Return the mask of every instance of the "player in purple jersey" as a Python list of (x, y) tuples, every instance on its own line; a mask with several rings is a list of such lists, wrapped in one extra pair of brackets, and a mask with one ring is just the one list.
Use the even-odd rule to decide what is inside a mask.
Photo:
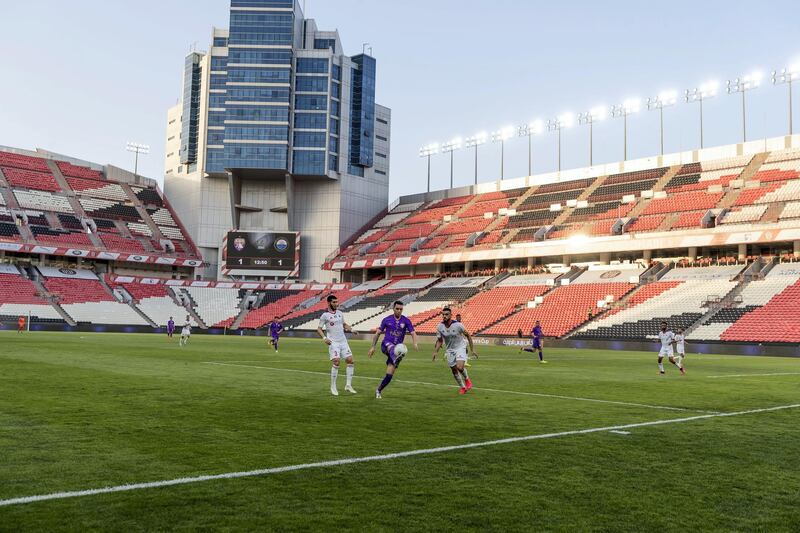
[(398, 300), (393, 303), (393, 314), (384, 318), (381, 322), (373, 338), (372, 344), (367, 357), (372, 358), (381, 335), (385, 335), (381, 347), (381, 352), (387, 356), (387, 363), (386, 374), (376, 391), (376, 398), (380, 399), (383, 389), (389, 385), (397, 368), (405, 354), (396, 352), (396, 347), (403, 344), (406, 334), (411, 334), (413, 340), (414, 348), (418, 350), (417, 335), (410, 320), (402, 314), (404, 306), (403, 302)]
[(172, 316), (171, 315), (167, 323), (167, 332), (168, 338), (172, 338), (175, 330), (175, 323)]
[(276, 354), (278, 351), (278, 345), (280, 334), (284, 329), (282, 325), (279, 321), (278, 316), (275, 316), (272, 322), (270, 323), (269, 328), (271, 339), (269, 342), (274, 347)]
[(524, 347), (519, 350), (532, 353), (536, 353), (538, 350), (539, 363), (547, 363), (543, 359), (543, 331), (539, 320), (537, 320), (531, 332), (531, 347)]

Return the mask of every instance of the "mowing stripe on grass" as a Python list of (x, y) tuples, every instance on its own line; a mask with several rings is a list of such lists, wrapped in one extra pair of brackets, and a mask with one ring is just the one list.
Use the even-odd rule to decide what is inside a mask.
[[(474, 387), (475, 390), (508, 394), (539, 397), (567, 400), (619, 405), (630, 407), (640, 407), (644, 408), (686, 412), (716, 413), (716, 411), (709, 411), (705, 410), (635, 403), (601, 399), (580, 397), (542, 393), (506, 390), (481, 387)], [(284, 372), (330, 376), (329, 372), (323, 372), (262, 366), (237, 364), (210, 361), (202, 363), (212, 365), (223, 366), (249, 368), (255, 368), (265, 370), (272, 370)], [(443, 384), (427, 382), (404, 380), (396, 379), (395, 382), (427, 386), (453, 388), (458, 388), (458, 385)], [(365, 376), (354, 376), (355, 378), (378, 381), (383, 379)]]
[(763, 373), (741, 374), (736, 374), (718, 375), (706, 376), (710, 379), (729, 378), (751, 377), (770, 376), (789, 376), (800, 375), (800, 372), (786, 372), (782, 373)]
[(472, 443), (421, 449), (385, 454), (292, 465), (254, 470), (188, 477), (166, 480), (130, 484), (99, 488), (20, 497), (0, 500), (0, 507), (79, 497), (164, 487), (218, 480), (234, 479), (270, 475), (303, 470), (334, 467), (360, 463), (391, 460), (410, 457), (530, 441), (613, 431), (623, 431), (629, 429), (680, 423), (724, 417), (730, 417), (799, 408), (800, 404), (787, 405), (733, 412), (698, 415), (690, 417), (658, 420), (654, 421), (576, 430), (506, 438)]

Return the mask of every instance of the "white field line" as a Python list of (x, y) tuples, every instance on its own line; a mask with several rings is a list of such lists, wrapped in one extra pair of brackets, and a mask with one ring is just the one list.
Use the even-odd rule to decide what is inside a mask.
[(718, 375), (706, 376), (710, 379), (729, 378), (751, 377), (772, 376), (787, 376), (800, 375), (800, 372), (786, 372), (782, 373), (763, 373), (741, 374), (736, 374)]
[[(580, 401), (636, 407), (685, 412), (717, 413), (714, 411), (710, 411), (669, 406), (654, 405), (590, 398), (551, 394), (506, 390), (481, 387), (474, 387), (474, 390), (526, 396), (540, 397), (576, 401)], [(298, 373), (329, 376), (330, 374), (326, 372), (322, 372), (261, 366), (225, 363), (221, 362), (203, 362), (211, 365), (260, 369), (294, 373)], [(396, 382), (427, 386), (453, 388), (458, 388), (457, 385), (442, 384), (427, 382), (404, 380), (393, 380)], [(362, 376), (353, 376), (357, 378), (377, 381), (381, 381), (383, 378), (378, 378)]]
[(245, 471), (232, 472), (122, 485), (101, 488), (61, 492), (0, 500), (0, 507), (45, 501), (164, 487), (209, 481), (263, 476), (310, 469), (327, 468), (360, 463), (390, 460), (416, 456), (442, 453), (477, 448), (522, 442), (613, 431), (618, 432), (630, 429), (688, 422), (716, 418), (729, 417), (778, 411), (799, 408), (800, 404), (778, 406), (727, 413), (717, 413), (620, 425), (514, 437), (456, 445), (419, 449), (393, 453), (325, 461)]
[(629, 435), (632, 433), (629, 431), (616, 430), (612, 430), (608, 432), (621, 435)]

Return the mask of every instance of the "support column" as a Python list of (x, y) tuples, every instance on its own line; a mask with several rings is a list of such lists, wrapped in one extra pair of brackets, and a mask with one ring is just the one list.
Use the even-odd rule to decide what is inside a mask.
[(608, 265), (610, 261), (610, 253), (608, 252), (604, 252), (600, 254), (600, 260), (599, 258), (600, 263), (604, 265)]
[(569, 266), (571, 263), (571, 258), (569, 254), (567, 254), (562, 256), (562, 264), (566, 266)]
[(698, 255), (697, 250), (698, 252), (697, 247), (690, 247), (688, 250), (688, 255), (690, 260), (696, 260)]
[(643, 253), (643, 257), (644, 261), (649, 263), (652, 259), (652, 250), (644, 250)]
[(471, 261), (466, 261), (464, 264), (464, 272), (465, 274), (473, 270), (473, 262)]
[[(233, 229), (240, 229), (240, 212), (237, 206), (241, 204), (241, 178), (228, 171), (229, 190), (231, 206), (231, 217), (233, 224)], [(289, 179), (287, 174), (287, 188)], [(288, 197), (288, 188), (287, 190), (287, 199)]]
[(531, 269), (535, 266), (535, 258), (531, 257), (528, 257), (527, 260), (527, 266), (530, 270)]
[(362, 269), (362, 283), (364, 283), (368, 281), (367, 269)]
[(501, 259), (496, 259), (494, 269), (496, 273), (500, 271), (502, 269), (503, 265), (503, 260)]
[(797, 256), (800, 255), (800, 241), (794, 241), (793, 244), (793, 255)]
[(392, 268), (388, 267), (385, 270), (385, 278), (383, 279), (390, 279), (391, 277), (391, 269)]
[(412, 265), (410, 268), (410, 274), (411, 276), (415, 276), (416, 274), (416, 265)]
[(739, 244), (738, 247), (738, 259), (743, 262), (746, 258), (747, 254), (747, 244)]
[(436, 269), (435, 271), (437, 275), (443, 274), (442, 273), (443, 269), (443, 265), (441, 263), (437, 263), (439, 264), (436, 264)]

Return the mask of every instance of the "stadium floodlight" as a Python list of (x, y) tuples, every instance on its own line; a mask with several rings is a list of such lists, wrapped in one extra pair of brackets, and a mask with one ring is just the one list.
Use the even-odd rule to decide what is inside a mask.
[(789, 135), (793, 135), (792, 108), (792, 82), (800, 77), (800, 62), (778, 71), (772, 71), (772, 82), (774, 85), (781, 84), (788, 84), (788, 107), (789, 129)]
[(716, 81), (709, 81), (704, 83), (692, 90), (688, 89), (685, 92), (685, 101), (688, 103), (699, 102), (700, 118), (700, 149), (704, 147), (703, 111), (703, 101), (707, 99), (712, 98), (717, 95), (719, 83)]
[(541, 134), (544, 128), (544, 122), (538, 119), (522, 125), (518, 129), (518, 134), (520, 137), (524, 136), (528, 136), (528, 176), (532, 176), (532, 136), (535, 135)]
[(579, 124), (589, 125), (589, 166), (593, 166), (593, 123), (604, 120), (608, 115), (608, 109), (604, 106), (596, 106), (589, 111), (577, 114), (577, 120)]
[(462, 139), (458, 137), (446, 142), (442, 146), (442, 153), (450, 153), (450, 188), (452, 189), (454, 185), (453, 166), (453, 152), (461, 148), (462, 144)]
[(611, 111), (611, 116), (617, 118), (622, 117), (624, 126), (623, 129), (623, 161), (627, 161), (627, 119), (628, 115), (639, 112), (641, 108), (641, 100), (634, 98), (626, 99), (623, 103), (612, 106)]
[(151, 148), (147, 145), (131, 142), (126, 143), (126, 149), (127, 151), (135, 153), (135, 164), (134, 175), (138, 177), (138, 159), (140, 154), (145, 155), (149, 154), (150, 149)]
[(501, 172), (500, 175), (502, 181), (504, 178), (504, 145), (505, 141), (513, 137), (515, 129), (511, 126), (507, 126), (492, 133), (492, 142), (499, 142), (501, 146), (501, 155), (500, 168)]
[(675, 105), (677, 101), (677, 91), (670, 90), (660, 92), (657, 96), (646, 100), (646, 105), (648, 110), (658, 110), (660, 115), (660, 152), (663, 157), (664, 151), (664, 139), (663, 116), (663, 108)]
[(432, 143), (427, 145), (420, 148), (419, 153), (419, 157), (427, 158), (427, 191), (430, 192), (431, 176), (430, 169), (431, 171), (431, 156), (437, 154), (439, 151), (439, 145), (436, 143)]
[(479, 133), (465, 139), (465, 148), (474, 148), (474, 182), (476, 186), (478, 182), (477, 178), (478, 172), (478, 147), (481, 145), (486, 143), (488, 136), (484, 131)]
[(727, 94), (741, 93), (742, 97), (742, 122), (743, 142), (746, 142), (746, 107), (745, 98), (746, 92), (759, 87), (763, 77), (762, 73), (758, 71), (755, 71), (736, 79), (727, 81)]
[(572, 126), (574, 122), (574, 114), (567, 112), (569, 113), (563, 113), (554, 119), (548, 120), (546, 124), (546, 129), (549, 131), (557, 131), (557, 151), (558, 171), (561, 172), (561, 130)]

